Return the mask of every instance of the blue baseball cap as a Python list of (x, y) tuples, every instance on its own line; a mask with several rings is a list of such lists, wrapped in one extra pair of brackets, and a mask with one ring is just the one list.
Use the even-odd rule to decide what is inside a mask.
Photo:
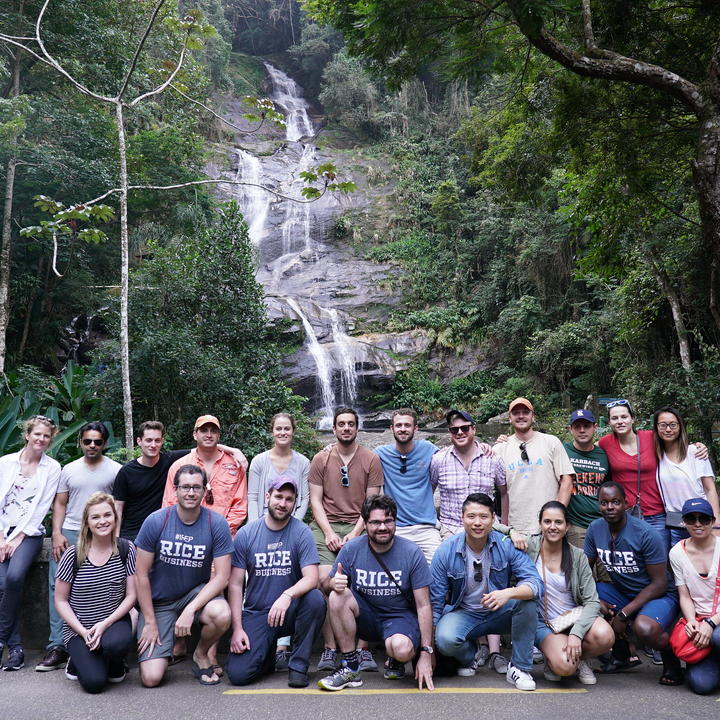
[(597, 422), (595, 417), (593, 413), (589, 410), (583, 409), (578, 409), (573, 412), (570, 416), (569, 425), (572, 425), (575, 421), (580, 420), (584, 420), (593, 424)]
[(712, 507), (706, 499), (702, 498), (690, 498), (683, 505), (681, 513), (683, 517), (692, 513), (696, 513), (705, 515), (711, 518), (715, 517)]
[(469, 423), (475, 426), (475, 422), (472, 416), (467, 412), (455, 409), (451, 409), (446, 415), (446, 421), (448, 425), (456, 417), (460, 417)]

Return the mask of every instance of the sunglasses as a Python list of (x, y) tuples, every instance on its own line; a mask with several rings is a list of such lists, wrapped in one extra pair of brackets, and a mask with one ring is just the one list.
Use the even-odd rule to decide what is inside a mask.
[(51, 418), (46, 416), (37, 414), (38, 415), (34, 415), (29, 419), (32, 420), (37, 420), (51, 425), (54, 426), (56, 425), (55, 421)]
[(521, 459), (525, 462), (530, 462), (526, 447), (527, 443), (526, 442), (522, 442), (518, 445), (521, 451)]
[(84, 438), (82, 440), (82, 444), (86, 446), (90, 446), (91, 445), (100, 447), (104, 444), (105, 440), (104, 439)]
[(606, 404), (607, 410), (617, 406), (624, 406), (630, 408), (630, 404), (627, 400), (623, 399), (619, 399)]
[(473, 564), (474, 574), (473, 578), (476, 583), (481, 583), (483, 580), (483, 567), (482, 562), (477, 560), (473, 560)]
[(400, 463), (401, 463), (400, 468), (400, 473), (402, 474), (406, 474), (407, 472), (407, 465), (408, 459), (407, 455), (399, 455)]
[(682, 517), (684, 524), (687, 525), (692, 525), (699, 524), (703, 526), (709, 525), (713, 522), (713, 518), (703, 514), (690, 514)]
[(455, 435), (461, 432), (466, 435), (473, 426), (472, 424), (464, 424), (464, 425), (449, 427), (448, 430), (450, 434)]
[(345, 488), (350, 488), (350, 482), (348, 466), (345, 465), (340, 468), (341, 476), (341, 486)]

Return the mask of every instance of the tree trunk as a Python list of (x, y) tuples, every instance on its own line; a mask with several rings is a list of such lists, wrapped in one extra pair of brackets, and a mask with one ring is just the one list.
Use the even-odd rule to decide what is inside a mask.
[(119, 150), (120, 214), (121, 270), (120, 344), (122, 385), (123, 395), (123, 407), (125, 426), (125, 444), (128, 461), (130, 461), (134, 444), (133, 437), (133, 422), (129, 362), (129, 327), (128, 316), (129, 278), (129, 246), (127, 208), (128, 185), (125, 129), (122, 101), (117, 101), (116, 106), (116, 116)]

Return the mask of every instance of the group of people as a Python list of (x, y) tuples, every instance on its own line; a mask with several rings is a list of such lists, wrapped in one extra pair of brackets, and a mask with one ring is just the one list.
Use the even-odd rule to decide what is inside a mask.
[[(285, 412), (271, 418), (272, 448), (248, 462), (240, 450), (220, 445), (221, 424), (212, 414), (199, 417), (194, 426), (195, 449), (163, 452), (163, 424), (149, 420), (138, 428), (139, 458), (121, 466), (103, 455), (109, 433), (101, 422), (87, 423), (78, 433), (82, 457), (62, 468), (45, 453), (57, 429), (50, 417), (36, 416), (26, 423), (24, 450), (0, 458), (0, 652), (6, 672), (23, 668), (24, 655), (16, 621), (26, 573), (41, 547), (47, 510), (53, 508), (49, 643), (38, 671), (60, 669), (90, 693), (126, 678), (128, 650), (136, 637), (141, 684), (159, 686), (169, 666), (184, 660), (192, 646), (191, 670), (201, 685), (217, 685), (225, 673), (234, 685), (246, 685), (273, 671), (287, 671), (289, 687), (307, 687), (313, 643), (322, 636), (318, 687), (331, 692), (362, 685), (363, 672), (379, 670), (370, 644), (385, 646), (384, 678), (402, 679), (411, 663), (418, 687), (433, 689), (433, 676), (452, 673), (466, 678), (485, 665), (520, 690), (534, 690), (533, 663), (544, 661), (543, 676), (552, 683), (575, 675), (582, 684), (598, 682), (588, 659), (599, 658), (601, 673), (623, 672), (639, 664), (643, 649), (662, 667), (661, 685), (683, 683), (682, 655), (690, 688), (708, 694), (720, 685), (720, 513), (714, 475), (703, 444), (689, 442), (681, 414), (669, 407), (655, 412), (652, 431), (636, 430), (631, 404), (621, 399), (607, 404), (610, 433), (595, 441), (597, 422), (592, 411), (582, 408), (570, 414), (568, 442), (536, 430), (533, 404), (518, 397), (508, 405), (512, 433), (491, 445), (477, 441), (475, 419), (462, 409), (445, 415), (451, 444), (441, 449), (416, 437), (417, 415), (405, 407), (392, 413), (393, 442), (371, 450), (358, 443), (359, 417), (352, 408), (339, 408), (332, 419), (335, 441), (309, 460), (291, 448), (296, 422)], [(227, 632), (230, 639), (226, 665), (218, 661), (218, 643)], [(501, 652), (501, 635), (511, 638), (510, 658)]]

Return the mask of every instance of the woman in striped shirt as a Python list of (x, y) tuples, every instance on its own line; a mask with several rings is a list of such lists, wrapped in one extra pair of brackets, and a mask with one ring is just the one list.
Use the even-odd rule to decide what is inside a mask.
[(135, 547), (130, 541), (115, 537), (118, 519), (114, 501), (110, 494), (98, 492), (89, 498), (84, 510), (77, 545), (67, 548), (59, 563), (56, 578), (55, 601), (58, 612), (64, 621), (63, 639), (70, 656), (65, 674), (69, 679), (78, 680), (86, 692), (100, 693), (108, 683), (122, 682), (126, 675), (125, 656), (132, 641), (132, 627), (129, 613), (136, 601), (135, 578)]

